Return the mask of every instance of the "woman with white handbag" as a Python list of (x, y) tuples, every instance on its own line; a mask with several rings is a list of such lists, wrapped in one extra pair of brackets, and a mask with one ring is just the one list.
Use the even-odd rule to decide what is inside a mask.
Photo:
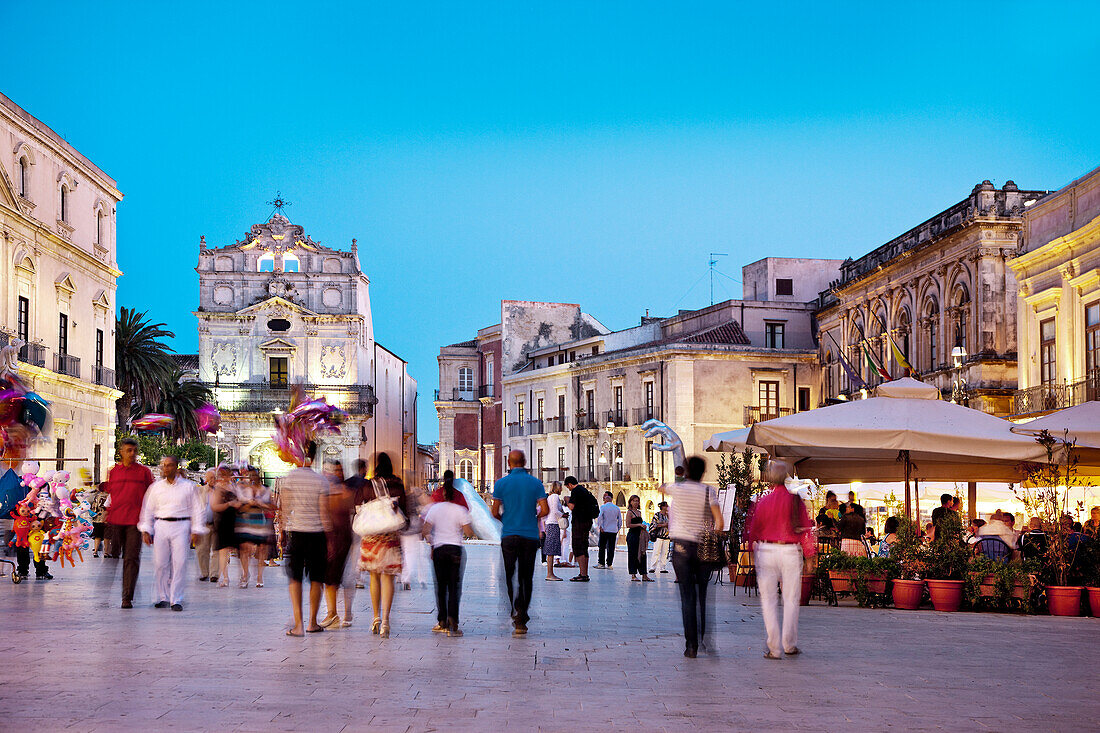
[(362, 536), (359, 568), (370, 573), (369, 587), (374, 617), (370, 632), (388, 638), (390, 630), (389, 618), (395, 589), (395, 578), (401, 574), (403, 565), (400, 534), (408, 525), (408, 510), (406, 493), (401, 479), (394, 474), (391, 460), (386, 453), (379, 453), (376, 462), (373, 477), (363, 488), (364, 503), (359, 506), (353, 524), (353, 531)]

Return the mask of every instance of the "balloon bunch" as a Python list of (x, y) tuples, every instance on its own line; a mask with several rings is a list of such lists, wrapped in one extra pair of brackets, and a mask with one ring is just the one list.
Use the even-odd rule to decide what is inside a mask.
[(213, 404), (208, 403), (195, 410), (195, 416), (197, 424), (200, 430), (210, 433), (216, 433), (220, 426), (221, 422), (221, 417), (219, 412)]
[(347, 413), (332, 405), (328, 405), (326, 398), (308, 399), (301, 385), (296, 385), (293, 389), (289, 408), (286, 413), (275, 416), (276, 431), (273, 437), (279, 456), (283, 461), (300, 466), (305, 465), (307, 459), (306, 450), (307, 444), (323, 434), (339, 434), (339, 426)]
[(169, 429), (176, 420), (171, 415), (154, 413), (149, 413), (140, 418), (133, 420), (132, 425), (135, 430), (143, 432), (157, 432)]
[(21, 485), (29, 491), (26, 498), (19, 502), (11, 514), (15, 536), (9, 544), (17, 548), (29, 548), (36, 563), (47, 557), (64, 565), (66, 560), (74, 566), (73, 552), (83, 561), (82, 549), (87, 548), (92, 527), (91, 504), (83, 497), (83, 488), (70, 489), (68, 483), (71, 477), (69, 472), (48, 470), (40, 474), (40, 465), (35, 461), (26, 461), (20, 467)]

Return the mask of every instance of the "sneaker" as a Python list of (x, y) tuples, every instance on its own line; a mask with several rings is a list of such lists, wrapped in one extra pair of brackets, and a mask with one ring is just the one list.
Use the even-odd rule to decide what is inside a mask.
[(438, 623), (430, 630), (434, 633), (446, 633), (448, 630), (448, 628), (442, 624)]
[(160, 601), (154, 604), (154, 608), (161, 609), (169, 607), (169, 602), (165, 601)]
[(133, 602), (124, 600), (121, 604), (121, 608), (124, 609), (132, 609), (133, 607), (132, 603)]
[(201, 582), (205, 582), (209, 580), (209, 576), (203, 576), (199, 578), (200, 583)]
[(41, 580), (51, 580), (55, 578), (48, 572), (40, 575), (36, 575), (36, 579)]
[(528, 630), (526, 624), (516, 622), (514, 626), (513, 635), (514, 637), (525, 636)]
[(598, 564), (597, 566), (596, 564), (596, 569), (605, 569), (608, 567), (602, 564)]
[(171, 605), (171, 610), (175, 612), (182, 612), (183, 610), (183, 605), (178, 603)]
[(458, 637), (463, 637), (463, 632), (459, 629), (457, 627), (453, 627), (447, 631), (448, 636), (453, 638)]

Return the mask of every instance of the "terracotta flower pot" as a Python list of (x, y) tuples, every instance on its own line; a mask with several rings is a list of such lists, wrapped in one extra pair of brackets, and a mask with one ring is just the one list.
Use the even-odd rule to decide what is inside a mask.
[(828, 573), (834, 592), (853, 592), (853, 583), (855, 575), (854, 571), (842, 570), (829, 570)]
[(800, 606), (808, 606), (811, 596), (816, 575), (812, 574), (802, 574)]
[(892, 594), (895, 608), (903, 610), (915, 610), (919, 608), (923, 597), (924, 581), (918, 580), (894, 580), (893, 585)]
[(737, 565), (730, 562), (727, 566), (729, 577), (729, 581), (735, 584), (736, 578)]
[(1082, 586), (1056, 586), (1046, 585), (1049, 612), (1053, 616), (1079, 616), (1081, 611)]
[(958, 580), (938, 580), (928, 579), (927, 582), (931, 599), (935, 610), (945, 612), (954, 612), (958, 610), (961, 604), (963, 593), (964, 581)]
[(885, 594), (887, 581), (885, 575), (875, 575), (873, 576), (866, 576), (865, 581), (866, 587), (868, 592), (878, 594)]
[(1091, 611), (1091, 615), (1095, 617), (1100, 617), (1100, 587), (1087, 587), (1086, 589)]

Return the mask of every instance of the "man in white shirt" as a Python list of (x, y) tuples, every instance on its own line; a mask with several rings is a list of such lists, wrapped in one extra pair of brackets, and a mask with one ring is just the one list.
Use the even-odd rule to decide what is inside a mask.
[(152, 545), (154, 553), (156, 608), (166, 608), (170, 605), (173, 611), (181, 611), (187, 559), (191, 543), (207, 532), (204, 520), (204, 506), (198, 487), (179, 473), (179, 458), (165, 454), (160, 463), (161, 479), (153, 483), (145, 493), (137, 526), (146, 545)]
[(612, 569), (618, 534), (622, 526), (622, 512), (613, 502), (613, 498), (611, 492), (605, 492), (603, 496), (604, 503), (600, 508), (598, 517), (596, 521), (596, 527), (599, 533), (599, 549), (597, 569)]

